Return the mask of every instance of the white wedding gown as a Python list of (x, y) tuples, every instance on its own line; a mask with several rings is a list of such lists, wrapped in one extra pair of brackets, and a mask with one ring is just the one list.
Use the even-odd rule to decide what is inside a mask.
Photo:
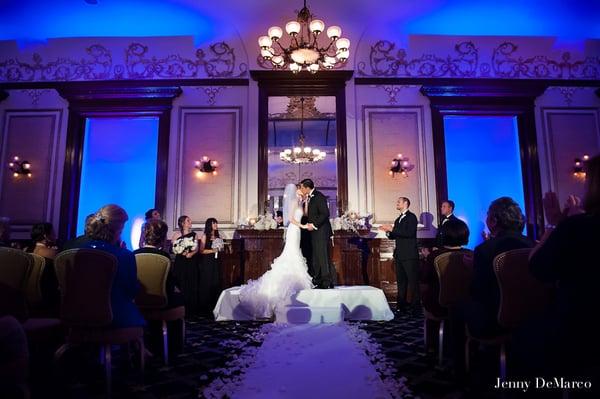
[[(276, 306), (285, 303), (288, 298), (301, 290), (313, 288), (312, 279), (307, 270), (306, 260), (302, 255), (300, 247), (300, 227), (290, 223), (285, 234), (285, 244), (281, 255), (273, 261), (271, 268), (257, 280), (249, 280), (246, 285), (241, 286), (239, 294), (240, 304), (244, 309), (256, 318), (270, 318), (273, 314)], [(293, 214), (296, 221), (300, 221), (303, 214), (301, 208), (296, 208)]]

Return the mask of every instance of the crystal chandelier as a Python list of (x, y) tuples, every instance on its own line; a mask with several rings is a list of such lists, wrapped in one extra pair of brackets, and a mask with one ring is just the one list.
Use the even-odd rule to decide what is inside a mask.
[[(318, 19), (312, 19), (312, 15), (306, 5), (306, 0), (304, 0), (304, 7), (299, 11), (296, 21), (290, 21), (284, 26), (288, 36), (282, 41), (283, 31), (279, 26), (273, 26), (268, 29), (268, 35), (259, 37), (258, 42), (261, 49), (259, 60), (262, 66), (274, 69), (283, 69), (287, 68), (295, 73), (305, 69), (315, 74), (320, 68), (331, 69), (343, 65), (349, 57), (349, 51), (350, 41), (346, 38), (341, 38), (341, 28), (337, 26), (330, 26), (326, 32), (329, 39), (320, 39), (325, 28), (325, 23)], [(288, 43), (286, 47), (283, 42)]]
[(299, 141), (299, 145), (291, 149), (286, 149), (280, 152), (280, 159), (285, 162), (293, 164), (300, 164), (315, 163), (325, 159), (326, 153), (318, 149), (309, 147), (304, 145), (303, 123), (304, 111), (304, 98), (300, 98), (301, 104), (301, 119)]

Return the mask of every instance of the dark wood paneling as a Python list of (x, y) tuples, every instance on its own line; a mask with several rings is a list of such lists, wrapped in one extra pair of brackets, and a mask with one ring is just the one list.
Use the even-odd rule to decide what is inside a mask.
[(353, 71), (322, 71), (313, 75), (307, 72), (295, 74), (285, 71), (251, 71), (250, 76), (258, 82), (259, 90), (259, 118), (258, 179), (258, 193), (259, 215), (264, 212), (268, 189), (268, 96), (297, 96), (301, 95), (320, 96), (336, 96), (336, 120), (337, 134), (336, 141), (338, 185), (338, 208), (344, 211), (347, 207), (348, 190), (347, 165), (345, 86), (347, 81), (352, 77)]
[(523, 183), (524, 187), (525, 212), (527, 220), (527, 235), (533, 239), (539, 239), (543, 231), (543, 214), (541, 186), (535, 124), (535, 99), (545, 91), (546, 87), (542, 82), (530, 82), (519, 85), (512, 85), (507, 82), (497, 81), (492, 85), (476, 84), (472, 82), (464, 86), (460, 86), (455, 83), (450, 85), (422, 86), (421, 92), (429, 98), (431, 106), (434, 152), (436, 171), (436, 191), (438, 202), (448, 198), (444, 125), (444, 116), (455, 115), (475, 116), (480, 115), (497, 115), (513, 116), (517, 117)]
[(242, 240), (243, 256), (244, 263), (243, 268), (242, 282), (245, 283), (250, 279), (255, 280), (269, 270), (273, 260), (281, 254), (284, 244), (283, 238), (284, 230), (280, 229), (263, 231), (248, 229), (246, 230), (237, 230), (234, 237)]
[(159, 118), (158, 146), (158, 158), (157, 162), (155, 207), (163, 212), (166, 204), (167, 172), (169, 145), (170, 117), (172, 102), (182, 92), (180, 87), (135, 87), (117, 85), (94, 88), (69, 86), (59, 89), (59, 94), (69, 101), (69, 116), (67, 132), (67, 138), (63, 179), (59, 237), (64, 240), (72, 239), (76, 233), (76, 227), (84, 140), (85, 132), (86, 118), (93, 117), (129, 117), (152, 116)]

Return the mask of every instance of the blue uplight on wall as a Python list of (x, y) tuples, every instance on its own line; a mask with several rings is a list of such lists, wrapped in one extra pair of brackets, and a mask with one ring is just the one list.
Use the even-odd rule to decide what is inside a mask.
[(38, 41), (50, 38), (81, 37), (128, 37), (151, 36), (196, 36), (196, 43), (208, 41), (214, 37), (219, 29), (219, 23), (196, 8), (179, 2), (159, 0), (99, 0), (97, 5), (88, 4), (82, 0), (54, 0), (50, 1), (30, 0), (0, 2), (0, 40)]
[(503, 196), (511, 197), (524, 209), (524, 190), (523, 186), (517, 124), (516, 117), (508, 116), (445, 116), (444, 123), (448, 197), (456, 203), (455, 215), (467, 223), (471, 232), (468, 247), (473, 248), (482, 241), (481, 232), (486, 230), (485, 221), (489, 205), (493, 200)]
[(139, 219), (143, 220), (145, 211), (155, 206), (156, 175), (158, 144), (158, 118), (151, 117), (147, 118), (89, 118), (86, 122), (78, 214), (77, 234), (83, 234), (86, 216), (107, 204), (114, 203), (124, 208), (129, 215), (129, 219), (122, 234), (122, 238), (130, 249), (138, 248), (136, 239), (131, 237), (132, 228), (139, 230)]

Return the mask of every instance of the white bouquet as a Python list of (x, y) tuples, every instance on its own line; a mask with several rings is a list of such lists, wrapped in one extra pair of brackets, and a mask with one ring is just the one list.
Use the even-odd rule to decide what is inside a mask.
[(176, 240), (173, 244), (173, 252), (177, 255), (185, 255), (196, 250), (197, 248), (197, 240), (192, 237), (184, 237)]
[(254, 229), (259, 230), (267, 230), (276, 229), (277, 227), (277, 222), (270, 213), (265, 215), (263, 215), (259, 216), (257, 221), (254, 225)]
[(332, 224), (333, 230), (342, 230), (351, 231), (357, 234), (359, 230), (371, 229), (370, 220), (373, 216), (370, 214), (360, 216), (357, 212), (351, 211), (347, 211), (341, 216), (333, 219)]
[(215, 252), (215, 259), (218, 258), (218, 252), (222, 251), (224, 248), (225, 244), (223, 240), (223, 239), (216, 237), (212, 242), (212, 249), (217, 252)]

